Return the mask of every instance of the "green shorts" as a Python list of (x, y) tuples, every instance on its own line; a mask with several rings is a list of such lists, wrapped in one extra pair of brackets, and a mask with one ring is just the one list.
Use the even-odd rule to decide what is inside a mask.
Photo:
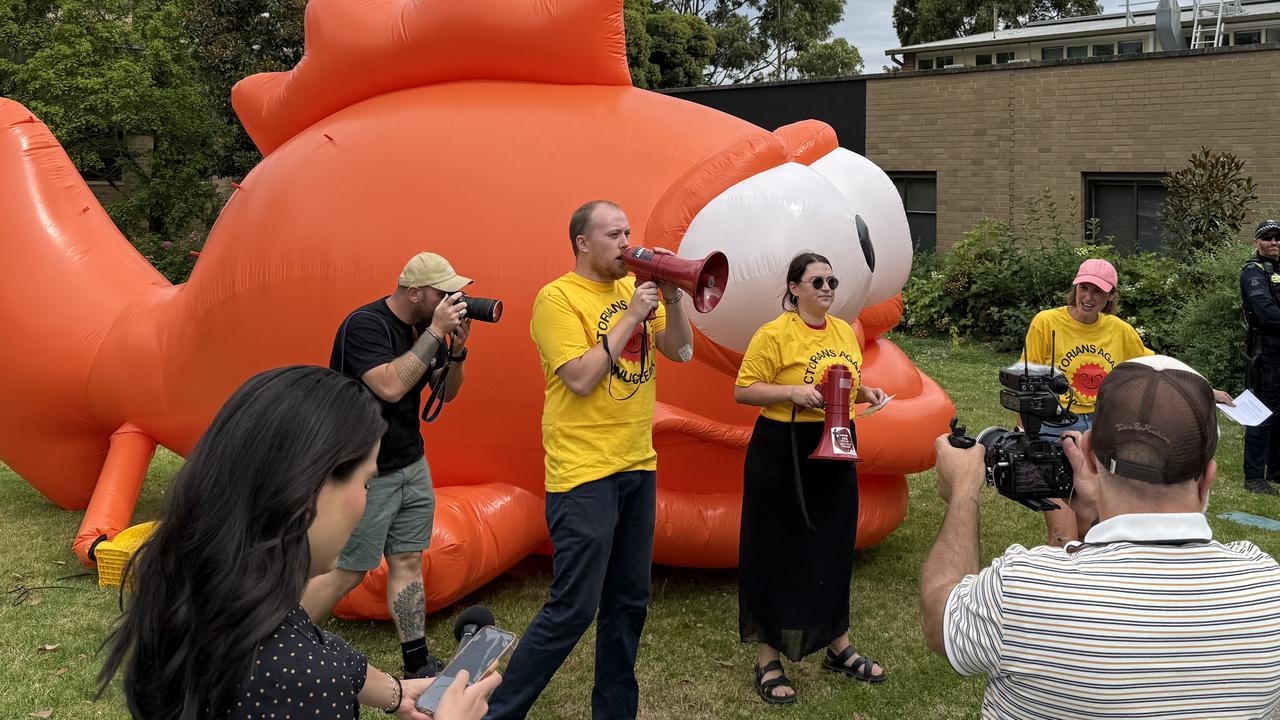
[(420, 552), (429, 548), (434, 518), (435, 498), (428, 465), (424, 456), (408, 466), (373, 478), (368, 487), (365, 511), (338, 559), (337, 568), (365, 573), (378, 567), (383, 556), (409, 552)]

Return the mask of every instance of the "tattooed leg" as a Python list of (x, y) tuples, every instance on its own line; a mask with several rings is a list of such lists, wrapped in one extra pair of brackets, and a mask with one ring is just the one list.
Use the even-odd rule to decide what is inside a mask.
[(402, 643), (424, 637), (425, 623), (425, 602), (420, 551), (393, 555), (388, 557), (388, 606)]

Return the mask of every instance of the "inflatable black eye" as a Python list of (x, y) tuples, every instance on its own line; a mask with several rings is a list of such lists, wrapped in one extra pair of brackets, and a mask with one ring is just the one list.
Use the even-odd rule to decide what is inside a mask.
[(875, 255), (874, 248), (871, 241), (868, 227), (859, 214), (855, 218), (859, 241), (869, 270), (875, 272)]

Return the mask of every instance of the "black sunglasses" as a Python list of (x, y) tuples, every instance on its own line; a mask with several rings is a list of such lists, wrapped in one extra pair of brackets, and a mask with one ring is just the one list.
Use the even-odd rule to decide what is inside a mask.
[(825, 281), (828, 287), (832, 290), (838, 289), (839, 281), (837, 277), (829, 277), (825, 278), (820, 276), (812, 278), (809, 282), (815, 290), (822, 290)]
[(1273, 234), (1269, 233), (1264, 235), (1258, 239), (1265, 242), (1280, 242), (1280, 234)]

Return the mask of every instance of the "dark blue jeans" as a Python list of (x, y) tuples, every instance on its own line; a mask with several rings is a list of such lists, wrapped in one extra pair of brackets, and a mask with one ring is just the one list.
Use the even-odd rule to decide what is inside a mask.
[(522, 635), (501, 683), (490, 700), (488, 720), (522, 719), (592, 622), (597, 619), (595, 680), (592, 696), (592, 720), (635, 719), (638, 707), (638, 686), (633, 669), (649, 602), (656, 496), (655, 471), (634, 471), (615, 474), (562, 493), (546, 493), (546, 517), (554, 549), (550, 597)]

